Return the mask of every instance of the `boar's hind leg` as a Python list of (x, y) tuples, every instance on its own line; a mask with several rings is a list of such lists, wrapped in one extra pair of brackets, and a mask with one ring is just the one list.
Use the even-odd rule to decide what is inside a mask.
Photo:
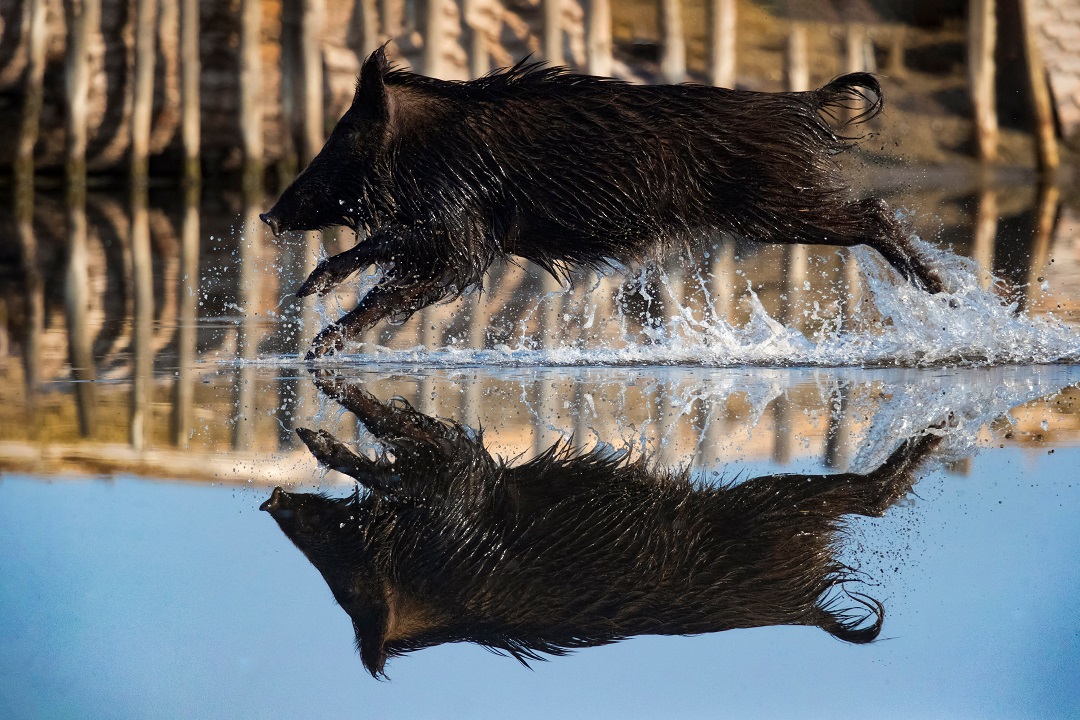
[(842, 512), (874, 517), (880, 517), (893, 505), (905, 496), (911, 489), (916, 479), (915, 474), (919, 466), (941, 441), (940, 426), (934, 426), (920, 436), (905, 440), (879, 468), (865, 475), (845, 474), (830, 476), (839, 484), (830, 494), (832, 499), (838, 503)]
[(868, 198), (851, 204), (867, 215), (875, 230), (867, 237), (857, 239), (858, 244), (865, 244), (879, 252), (904, 278), (934, 295), (943, 292), (947, 289), (938, 269), (934, 265), (933, 261), (926, 257), (911, 241), (901, 224), (893, 218), (885, 202), (878, 198)]
[(785, 238), (773, 237), (775, 241), (845, 246), (866, 245), (876, 250), (908, 281), (934, 294), (945, 291), (946, 286), (937, 268), (910, 240), (901, 224), (894, 219), (886, 203), (878, 198), (870, 198), (825, 208), (819, 212), (800, 213), (801, 229)]
[(382, 495), (396, 495), (393, 479), (394, 475), (394, 467), (388, 463), (370, 460), (354, 453), (330, 434), (321, 430), (315, 431), (305, 428), (297, 428), (296, 432), (318, 461), (329, 469), (336, 470), (353, 478), (363, 486)]
[(296, 292), (296, 297), (303, 297), (316, 293), (323, 295), (355, 272), (371, 265), (380, 259), (381, 243), (372, 237), (337, 255), (322, 260)]
[(358, 335), (387, 317), (406, 318), (418, 310), (440, 300), (448, 294), (447, 288), (440, 283), (428, 281), (412, 285), (401, 284), (401, 281), (389, 281), (376, 286), (362, 298), (356, 308), (348, 313), (337, 322), (323, 329), (313, 340), (312, 347), (306, 357), (310, 360), (341, 349), (346, 339)]

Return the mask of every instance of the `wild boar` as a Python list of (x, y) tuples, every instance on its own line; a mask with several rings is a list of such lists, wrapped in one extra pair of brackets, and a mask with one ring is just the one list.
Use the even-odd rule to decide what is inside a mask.
[[(317, 335), (309, 356), (323, 355), (384, 318), (405, 319), (417, 310), (479, 284), (494, 259), (514, 255), (531, 260), (558, 277), (572, 267), (641, 263), (667, 249), (698, 244), (723, 232), (761, 242), (873, 246), (904, 277), (935, 293), (944, 289), (942, 278), (880, 198), (852, 199), (834, 156), (859, 138), (840, 134), (844, 128), (879, 114), (883, 105), (879, 82), (869, 73), (851, 73), (810, 92), (763, 93), (693, 85), (640, 86), (523, 61), (510, 69), (467, 82), (444, 81), (391, 68), (381, 48), (364, 61), (352, 104), (317, 155), (262, 218), (275, 234), (343, 225), (366, 237), (353, 248), (321, 262), (296, 293), (301, 296), (326, 292), (356, 271), (376, 263), (384, 272), (381, 280), (352, 311)], [(837, 123), (839, 114), (856, 103), (867, 104), (849, 123)]]
[(835, 558), (847, 514), (879, 515), (911, 489), (914, 469), (939, 440), (932, 434), (908, 440), (880, 468), (870, 474), (770, 475), (731, 485), (694, 483), (685, 471), (669, 471), (601, 447), (582, 453), (561, 442), (529, 462), (515, 466), (489, 455), (476, 431), (419, 413), (402, 400), (384, 404), (356, 386), (323, 380), (323, 387), (342, 401), (382, 443), (387, 453), (374, 460), (357, 455), (324, 431), (297, 430), (319, 461), (358, 480), (357, 493), (345, 499), (276, 489), (262, 507), (322, 574), (338, 603), (351, 617), (362, 664), (375, 677), (382, 675), (388, 658), (442, 643), (468, 641), (527, 662), (640, 635), (685, 635), (770, 625), (814, 625), (847, 642), (870, 643), (882, 629), (882, 603), (844, 586), (858, 575)]

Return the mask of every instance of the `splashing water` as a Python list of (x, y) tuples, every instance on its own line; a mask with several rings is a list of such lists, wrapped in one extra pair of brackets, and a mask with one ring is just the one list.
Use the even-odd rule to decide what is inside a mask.
[[(351, 345), (362, 352), (347, 352), (319, 361), (330, 364), (422, 364), (439, 367), (487, 365), (499, 366), (690, 365), (713, 367), (758, 366), (803, 366), (926, 367), (1080, 363), (1080, 332), (1053, 316), (1035, 317), (1022, 312), (980, 284), (985, 275), (974, 262), (916, 239), (916, 243), (942, 271), (951, 292), (932, 296), (901, 280), (871, 249), (853, 248), (845, 260), (857, 262), (861, 297), (841, 318), (822, 315), (813, 299), (805, 317), (817, 324), (815, 330), (806, 333), (771, 316), (756, 293), (749, 289), (744, 301), (749, 318), (740, 325), (677, 297), (666, 274), (659, 274), (660, 286), (648, 286), (644, 270), (629, 287), (637, 302), (666, 308), (663, 320), (632, 331), (626, 312), (601, 310), (589, 294), (599, 283), (585, 283), (582, 305), (569, 314), (565, 300), (555, 319), (561, 329), (572, 326), (592, 333), (592, 342), (536, 340), (535, 327), (542, 303), (557, 304), (560, 296), (570, 297), (567, 288), (535, 293), (525, 301), (535, 306), (524, 313), (514, 340), (486, 349), (450, 345), (392, 350), (370, 341)], [(323, 298), (314, 314), (297, 323), (297, 334), (307, 338), (346, 310), (345, 304), (332, 295)], [(704, 308), (711, 308), (710, 279), (698, 272), (694, 277), (705, 297)], [(357, 298), (375, 283), (374, 275), (360, 279)], [(291, 362), (293, 358), (278, 357), (261, 361)]]

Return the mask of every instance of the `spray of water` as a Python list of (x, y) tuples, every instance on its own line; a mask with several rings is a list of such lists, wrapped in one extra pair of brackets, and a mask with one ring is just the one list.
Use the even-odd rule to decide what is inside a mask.
[[(647, 307), (660, 302), (668, 309), (664, 318), (634, 331), (617, 304), (612, 318), (601, 318), (586, 292), (584, 306), (567, 315), (587, 329), (604, 322), (620, 324), (619, 341), (597, 346), (570, 343), (542, 346), (526, 332), (532, 313), (525, 314), (517, 344), (482, 350), (456, 347), (415, 348), (405, 351), (366, 346), (363, 353), (339, 357), (336, 362), (422, 362), (438, 365), (586, 366), (591, 365), (695, 365), (721, 367), (749, 365), (934, 367), (1072, 363), (1080, 361), (1080, 332), (1051, 316), (1033, 318), (980, 284), (982, 273), (974, 262), (923, 243), (924, 250), (935, 257), (953, 290), (932, 296), (902, 281), (871, 251), (860, 248), (849, 254), (858, 262), (862, 299), (850, 309), (844, 321), (820, 316), (814, 304), (806, 311), (809, 320), (818, 320), (815, 331), (806, 333), (771, 316), (752, 289), (745, 295), (749, 318), (744, 324), (731, 323), (718, 313), (697, 311), (670, 292), (669, 277), (661, 272), (659, 285), (649, 284), (643, 271), (629, 287)], [(707, 293), (707, 278), (697, 277), (700, 287)], [(546, 295), (533, 302), (553, 301)]]
[[(568, 287), (526, 290), (516, 332), (483, 349), (452, 342), (441, 346), (416, 345), (406, 349), (383, 347), (373, 336), (322, 362), (339, 365), (374, 364), (423, 364), (429, 366), (595, 366), (670, 365), (720, 367), (757, 366), (812, 366), (913, 367), (1069, 364), (1080, 361), (1080, 332), (1053, 316), (1031, 317), (985, 286), (985, 274), (974, 262), (916, 239), (916, 243), (942, 268), (951, 292), (932, 296), (903, 281), (874, 252), (860, 247), (848, 252), (847, 261), (857, 263), (861, 293), (841, 314), (824, 311), (807, 286), (801, 323), (785, 322), (769, 312), (751, 287), (746, 291), (741, 322), (712, 310), (718, 299), (715, 280), (700, 270), (676, 278), (655, 269), (641, 271), (622, 285), (614, 304), (601, 307), (595, 299), (600, 281), (591, 275), (575, 290)], [(361, 297), (378, 279), (374, 274), (351, 281), (349, 290), (326, 296), (302, 313), (284, 314), (281, 320), (301, 355), (307, 338), (350, 309), (354, 297)], [(295, 361), (296, 354), (245, 356), (243, 362), (275, 363)], [(626, 311), (629, 302), (650, 318), (645, 323)], [(688, 285), (703, 302), (689, 303), (683, 290)], [(466, 306), (468, 298), (453, 301)]]

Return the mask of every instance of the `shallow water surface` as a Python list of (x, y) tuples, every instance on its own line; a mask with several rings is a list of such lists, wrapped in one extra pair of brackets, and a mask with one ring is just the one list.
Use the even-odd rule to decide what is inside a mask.
[[(285, 292), (316, 258), (316, 245), (271, 245), (264, 235), (228, 232), (245, 218), (207, 209), (193, 237), (169, 207), (129, 212), (109, 197), (90, 200), (82, 238), (67, 233), (63, 208), (38, 207), (2, 293), (6, 311), (0, 367), (0, 703), (4, 717), (506, 717), (836, 717), (1077, 717), (1080, 660), (1080, 479), (1080, 339), (1074, 321), (1076, 229), (1068, 210), (1040, 236), (1040, 204), (1000, 218), (998, 252), (949, 261), (959, 283), (951, 304), (896, 285), (868, 254), (856, 252), (857, 276), (831, 255), (797, 257), (718, 243), (708, 271), (586, 278), (566, 292), (526, 268), (499, 267), (487, 292), (374, 331), (343, 355), (313, 364), (299, 360), (308, 339), (352, 300), (344, 295), (302, 305)], [(383, 683), (369, 676), (355, 647), (353, 625), (317, 568), (282, 531), (297, 516), (352, 548), (363, 518), (260, 512), (274, 488), (348, 499), (358, 486), (345, 470), (369, 484), (346, 512), (385, 496), (380, 512), (399, 513), (394, 548), (424, 547), (429, 566), (371, 584), (415, 593), (394, 611), (401, 636), (510, 604), (531, 626), (473, 622), (460, 633), (522, 657), (531, 668), (450, 634), (386, 661)], [(715, 618), (690, 637), (654, 635), (682, 604)], [(612, 616), (611, 593), (644, 610), (606, 634), (583, 624)], [(844, 642), (810, 621), (822, 608), (844, 619), (868, 644)], [(503, 480), (538, 456), (555, 469), (528, 489)], [(565, 560), (566, 572), (544, 568), (545, 588), (520, 591), (539, 557)], [(705, 507), (729, 520), (689, 530), (679, 524)], [(614, 641), (558, 657), (537, 648), (541, 637), (556, 638), (547, 649)], [(737, 281), (717, 282), (727, 252), (739, 252)], [(589, 491), (575, 507), (553, 502), (574, 483)], [(811, 281), (795, 288), (783, 263), (801, 263)], [(963, 251), (950, 224), (930, 240)], [(665, 498), (677, 496), (676, 521), (664, 527)], [(568, 597), (580, 625), (567, 624), (558, 597)], [(832, 524), (782, 534), (817, 515)], [(701, 579), (728, 564), (735, 569), (720, 583)], [(738, 539), (740, 549), (719, 553), (716, 537)], [(325, 470), (309, 447), (336, 451)], [(149, 273), (135, 244), (151, 240)], [(454, 473), (481, 479), (445, 486)], [(715, 601), (732, 587), (739, 601)]]

